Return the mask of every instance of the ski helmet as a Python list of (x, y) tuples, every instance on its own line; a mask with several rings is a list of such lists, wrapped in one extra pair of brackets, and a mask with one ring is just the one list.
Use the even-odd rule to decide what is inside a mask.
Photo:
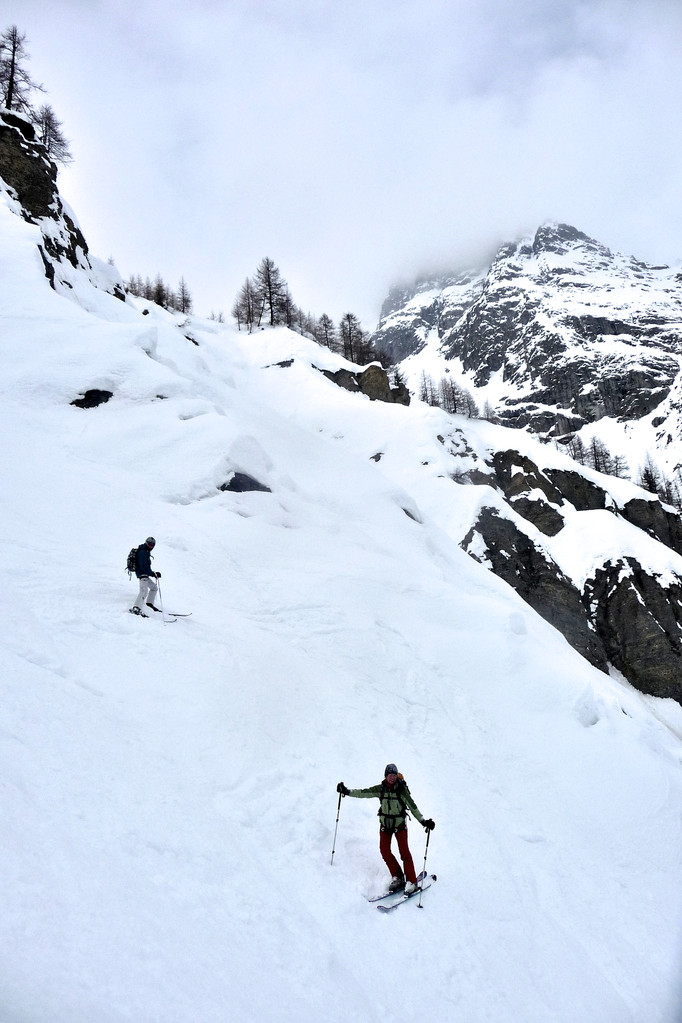
[(396, 764), (390, 763), (386, 765), (384, 775), (385, 779), (389, 774), (399, 774)]
[(148, 536), (145, 542), (149, 547), (154, 547), (156, 543), (155, 538), (151, 536)]

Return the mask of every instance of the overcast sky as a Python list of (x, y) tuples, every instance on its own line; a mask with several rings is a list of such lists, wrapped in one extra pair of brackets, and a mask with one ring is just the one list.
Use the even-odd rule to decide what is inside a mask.
[(552, 220), (565, 220), (617, 250), (656, 262), (682, 259), (682, 0), (233, 0), (81, 0), (0, 0), (3, 29), (14, 23), (28, 36), (31, 73), (48, 88), (47, 96), (71, 141), (75, 162), (60, 173), (60, 186), (96, 256), (113, 257), (124, 277), (137, 272), (175, 284), (184, 274), (200, 313), (230, 311), (237, 290), (265, 254), (276, 260), (299, 306), (337, 319), (349, 309), (374, 328), (389, 284), (432, 268), (481, 260), (496, 244)]

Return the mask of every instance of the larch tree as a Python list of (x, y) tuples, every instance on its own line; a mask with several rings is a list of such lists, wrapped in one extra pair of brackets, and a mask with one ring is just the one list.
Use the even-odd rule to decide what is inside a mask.
[(180, 280), (176, 294), (176, 309), (182, 313), (189, 313), (192, 308), (192, 298), (183, 275)]
[(65, 164), (72, 162), (73, 158), (69, 148), (69, 143), (62, 130), (62, 123), (57, 117), (51, 105), (45, 104), (38, 109), (34, 122), (39, 140), (44, 147), (48, 156), (56, 163)]
[(247, 278), (242, 286), (232, 309), (232, 315), (237, 322), (238, 328), (240, 331), (243, 324), (247, 331), (251, 333), (256, 322), (258, 297), (257, 297), (254, 286), (251, 280)]
[(339, 334), (344, 357), (354, 363), (360, 363), (365, 339), (365, 335), (358, 318), (355, 314), (347, 312), (339, 323)]
[(316, 323), (314, 332), (315, 340), (320, 344), (332, 350), (336, 349), (337, 339), (336, 328), (331, 318), (326, 314), (322, 314)]
[(285, 295), (288, 291), (287, 285), (274, 261), (268, 257), (264, 257), (258, 267), (254, 277), (253, 284), (258, 300), (260, 310), (257, 320), (259, 326), (264, 315), (267, 314), (271, 326), (278, 324), (281, 320)]
[(11, 25), (0, 37), (0, 89), (2, 96), (2, 105), (8, 109), (25, 113), (30, 117), (33, 113), (30, 100), (33, 91), (45, 92), (44, 86), (33, 81), (25, 65), (31, 56), (25, 50), (26, 35), (19, 32), (17, 25)]

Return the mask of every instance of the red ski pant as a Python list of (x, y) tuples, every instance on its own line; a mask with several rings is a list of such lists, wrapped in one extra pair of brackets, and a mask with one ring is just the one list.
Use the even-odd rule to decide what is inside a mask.
[[(416, 876), (412, 856), (409, 849), (407, 828), (403, 827), (395, 832), (399, 851), (403, 864), (406, 880), (416, 884)], [(380, 830), (380, 852), (390, 872), (393, 877), (399, 876), (402, 872), (397, 860), (392, 852), (391, 847), (393, 832)]]

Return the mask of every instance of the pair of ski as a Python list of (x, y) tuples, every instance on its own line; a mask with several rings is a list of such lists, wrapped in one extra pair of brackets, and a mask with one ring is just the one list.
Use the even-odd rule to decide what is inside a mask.
[(412, 892), (407, 894), (402, 890), (395, 892), (389, 892), (369, 899), (368, 901), (372, 903), (384, 902), (384, 900), (394, 898), (394, 901), (387, 905), (383, 904), (377, 906), (378, 910), (385, 913), (392, 912), (404, 903), (430, 888), (437, 879), (435, 874), (428, 874), (423, 871), (417, 876), (417, 888)]
[[(179, 613), (162, 611), (159, 609), (148, 605), (152, 611), (162, 614), (165, 623), (171, 623), (182, 617), (189, 617), (193, 613)], [(153, 616), (145, 612), (141, 611), (137, 613), (137, 617), (150, 618)], [(132, 609), (129, 609), (130, 613), (134, 613)]]

